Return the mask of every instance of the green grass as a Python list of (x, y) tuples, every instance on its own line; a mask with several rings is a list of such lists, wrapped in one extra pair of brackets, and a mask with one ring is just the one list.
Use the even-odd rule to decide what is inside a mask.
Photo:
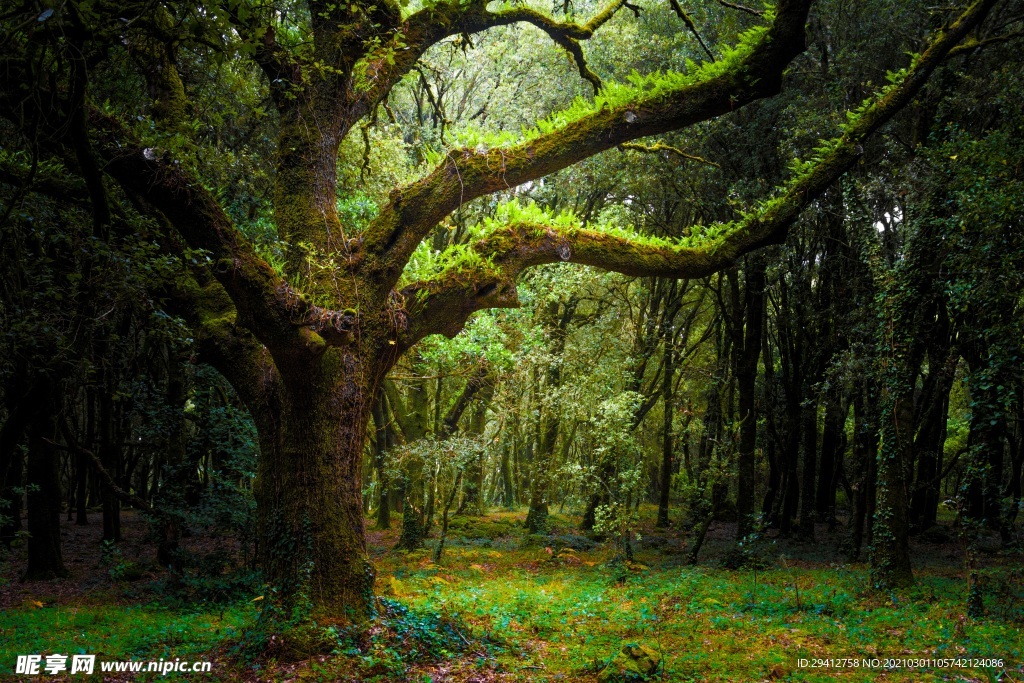
[[(1004, 614), (975, 620), (964, 617), (965, 583), (955, 572), (918, 569), (914, 588), (881, 595), (870, 588), (866, 565), (778, 566), (755, 573), (749, 570), (731, 571), (710, 566), (680, 567), (675, 555), (642, 554), (630, 568), (605, 564), (608, 552), (549, 554), (546, 549), (504, 551), (470, 546), (451, 548), (438, 566), (421, 553), (385, 561), (396, 594), (413, 607), (451, 612), (472, 625), (476, 637), (486, 636), (510, 645), (498, 663), (521, 680), (536, 680), (539, 671), (568, 680), (593, 680), (593, 673), (626, 642), (643, 642), (663, 651), (666, 681), (761, 681), (774, 669), (793, 681), (833, 681), (840, 674), (835, 670), (818, 672), (796, 667), (798, 658), (855, 657), (1002, 658), (1019, 671), (1024, 647), (1020, 607), (1012, 619), (989, 598), (990, 611)], [(886, 681), (987, 680), (992, 670), (890, 671)], [(880, 671), (844, 670), (841, 680), (875, 681)], [(998, 584), (1001, 570), (993, 569), (992, 585)]]
[[(986, 563), (987, 616), (976, 620), (965, 617), (965, 583), (955, 563), (916, 568), (917, 585), (907, 590), (881, 594), (871, 589), (866, 565), (828, 563), (821, 543), (805, 548), (815, 561), (769, 558), (771, 567), (760, 571), (718, 569), (716, 555), (727, 542), (712, 543), (698, 568), (681, 565), (686, 539), (670, 534), (661, 551), (641, 550), (634, 564), (608, 564), (612, 551), (603, 545), (587, 552), (562, 549), (575, 538), (565, 519), (552, 515), (557, 531), (550, 543), (524, 534), (519, 514), (497, 513), (481, 518), (457, 516), (443, 561), (432, 563), (429, 549), (412, 553), (387, 552), (398, 529), (370, 538), (378, 569), (378, 591), (410, 609), (388, 601), (369, 649), (339, 648), (339, 655), (293, 665), (260, 662), (260, 680), (353, 680), (378, 681), (435, 680), (441, 667), (449, 680), (588, 681), (626, 643), (643, 643), (664, 654), (662, 681), (879, 681), (879, 670), (815, 670), (797, 667), (798, 658), (991, 657), (1004, 659), (1013, 679), (1019, 680), (1024, 646), (1024, 589), (1015, 557), (996, 556)], [(255, 666), (220, 655), (257, 616), (253, 603), (241, 603), (222, 612), (113, 604), (15, 608), (0, 615), (0, 659), (6, 670), (19, 654), (99, 654), (104, 659), (218, 659), (212, 680), (235, 680)], [(892, 670), (884, 681), (995, 681), (998, 671), (977, 669)]]
[(236, 637), (241, 627), (255, 616), (255, 608), (246, 604), (212, 612), (175, 610), (157, 606), (97, 605), (87, 604), (78, 606), (24, 607), (5, 611), (0, 619), (0, 678), (5, 673), (11, 673), (18, 654), (96, 654), (98, 660), (207, 659), (210, 652), (227, 639)]

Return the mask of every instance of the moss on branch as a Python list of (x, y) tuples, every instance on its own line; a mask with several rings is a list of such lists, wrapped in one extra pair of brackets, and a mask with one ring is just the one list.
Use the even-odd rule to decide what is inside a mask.
[(523, 269), (547, 263), (568, 262), (593, 266), (633, 276), (696, 278), (709, 275), (735, 262), (740, 256), (767, 244), (781, 242), (800, 212), (854, 165), (863, 153), (863, 143), (911, 100), (954, 47), (985, 17), (995, 0), (977, 0), (902, 71), (891, 75), (890, 83), (849, 117), (841, 135), (820, 145), (814, 159), (795, 165), (794, 175), (777, 196), (766, 201), (734, 222), (692, 227), (689, 237), (673, 240), (632, 234), (616, 226), (601, 226), (585, 230), (571, 215), (552, 216), (537, 208), (521, 207), (498, 215), (508, 221), (467, 247), (481, 266), (456, 272), (441, 270), (436, 277), (407, 286), (402, 292), (417, 304), (411, 311), (408, 345), (431, 333), (456, 334), (471, 313), (486, 307), (515, 306), (514, 283)]
[(396, 190), (365, 233), (365, 248), (378, 271), (377, 281), (392, 287), (419, 243), (437, 223), (463, 203), (480, 196), (507, 189), (548, 174), (626, 142), (679, 129), (725, 114), (747, 103), (775, 94), (780, 89), (782, 69), (803, 49), (804, 27), (809, 1), (784, 2), (771, 24), (747, 31), (739, 45), (725, 53), (720, 61), (692, 67), (688, 73), (667, 73), (633, 77), (628, 84), (608, 84), (594, 100), (579, 100), (569, 109), (540, 122), (513, 144), (505, 139), (500, 146), (477, 145), (448, 152), (430, 175), (409, 186)]

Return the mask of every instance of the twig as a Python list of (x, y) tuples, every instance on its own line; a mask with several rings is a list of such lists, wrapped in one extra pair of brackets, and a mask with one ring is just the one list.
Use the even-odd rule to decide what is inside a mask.
[(754, 16), (763, 17), (763, 11), (757, 10), (725, 0), (717, 0), (721, 5), (750, 14)]
[(694, 22), (682, 8), (678, 0), (669, 0), (673, 10), (695, 37), (698, 42), (708, 55), (712, 62), (716, 61), (713, 54), (700, 35)]
[(622, 143), (619, 147), (622, 149), (638, 151), (646, 153), (652, 153), (667, 152), (689, 160), (695, 161), (720, 168), (719, 164), (705, 159), (699, 156), (687, 153), (675, 147), (661, 143), (657, 143), (653, 145), (645, 145), (637, 143), (628, 143)]

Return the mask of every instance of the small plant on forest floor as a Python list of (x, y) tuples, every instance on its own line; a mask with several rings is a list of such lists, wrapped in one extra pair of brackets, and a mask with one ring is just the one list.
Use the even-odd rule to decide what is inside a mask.
[(101, 566), (109, 566), (108, 574), (114, 582), (130, 582), (137, 581), (142, 578), (146, 569), (139, 563), (126, 559), (123, 555), (120, 548), (111, 540), (104, 540), (102, 545), (100, 562)]
[(762, 513), (755, 516), (752, 523), (750, 532), (739, 541), (734, 549), (724, 558), (723, 566), (728, 569), (740, 569), (745, 567), (750, 569), (752, 573), (752, 589), (750, 593), (750, 606), (757, 604), (758, 571), (767, 569), (771, 566), (767, 551), (769, 546), (774, 545), (774, 540), (769, 540), (766, 534), (766, 526), (765, 517)]

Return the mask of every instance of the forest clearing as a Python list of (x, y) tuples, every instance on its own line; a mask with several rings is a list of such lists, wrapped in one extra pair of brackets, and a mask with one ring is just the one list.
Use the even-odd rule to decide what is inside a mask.
[[(885, 659), (985, 659), (998, 652), (1005, 661), (1019, 662), (1024, 640), (1019, 626), (1024, 604), (1019, 564), (1000, 552), (998, 539), (988, 538), (986, 620), (967, 619), (964, 610), (966, 586), (956, 540), (936, 534), (912, 548), (923, 565), (914, 588), (879, 595), (868, 583), (865, 564), (847, 564), (839, 547), (766, 538), (755, 548), (760, 563), (744, 570), (721, 566), (732, 547), (732, 524), (713, 526), (699, 566), (687, 564), (688, 535), (652, 529), (657, 510), (647, 505), (635, 562), (609, 562), (614, 550), (574, 533), (572, 520), (556, 515), (551, 536), (529, 536), (523, 526), (525, 511), (454, 518), (449, 549), (439, 564), (431, 560), (431, 548), (410, 552), (391, 552), (398, 530), (368, 534), (369, 553), (377, 565), (383, 619), (366, 644), (341, 638), (337, 652), (285, 658), (239, 653), (240, 640), (257, 616), (257, 606), (247, 597), (205, 605), (183, 604), (158, 590), (160, 573), (152, 553), (126, 571), (124, 560), (69, 557), (79, 578), (46, 585), (9, 583), (0, 593), (5, 619), (0, 657), (10, 661), (19, 652), (102, 652), (109, 660), (213, 659), (214, 673), (203, 680), (290, 681), (593, 681), (624, 643), (635, 642), (653, 648), (662, 659), (653, 681), (1010, 681), (1021, 677), (1021, 667), (885, 668)], [(847, 666), (823, 671), (797, 664), (838, 655), (876, 667)], [(126, 531), (127, 553), (144, 546), (142, 536)]]

